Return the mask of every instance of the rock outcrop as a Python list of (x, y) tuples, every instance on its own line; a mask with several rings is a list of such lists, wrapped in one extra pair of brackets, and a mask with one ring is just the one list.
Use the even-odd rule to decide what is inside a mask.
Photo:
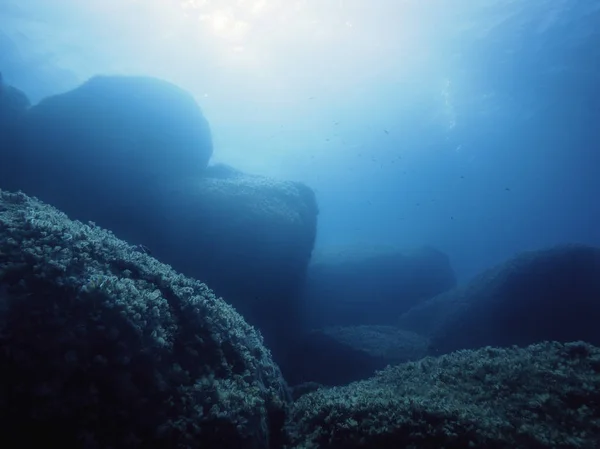
[(185, 273), (203, 280), (235, 307), (251, 323), (261, 330), (270, 348), (277, 354), (303, 328), (301, 294), (316, 235), (318, 209), (313, 191), (301, 183), (281, 181), (241, 173), (225, 166), (209, 167), (205, 176), (177, 182), (157, 193), (154, 209), (164, 218), (159, 220), (163, 234), (148, 244), (156, 256)]
[(205, 284), (182, 275), (99, 227), (70, 220), (63, 213), (34, 199), (0, 190), (0, 419), (3, 425), (0, 446), (16, 448), (34, 447), (43, 436), (44, 444), (57, 447), (168, 448), (279, 448), (290, 394), (261, 337), (232, 307), (216, 297)]
[(456, 279), (447, 256), (441, 252), (432, 248), (423, 247), (410, 251), (402, 251), (393, 248), (371, 249), (349, 248), (317, 254), (309, 266), (304, 298), (307, 320), (312, 327), (367, 325), (396, 325), (399, 316), (416, 304), (452, 288), (456, 285)]
[(330, 389), (324, 388), (304, 394), (296, 401), (288, 424), (292, 440), (291, 449), (436, 448), (461, 449), (465, 448), (582, 449), (600, 447), (600, 349), (581, 342), (567, 344), (545, 343), (522, 348), (502, 349), (486, 348), (475, 351), (462, 351), (437, 358), (431, 358), (387, 368), (368, 380)]
[(179, 271), (207, 283), (263, 332), (276, 352), (301, 325), (300, 291), (314, 244), (318, 211), (313, 191), (305, 185), (244, 174), (225, 166), (206, 167), (213, 148), (208, 123), (190, 94), (165, 81), (144, 77), (98, 76), (69, 92), (45, 99), (25, 112), (18, 125), (19, 139), (0, 153), (0, 188), (13, 191), (21, 190), (51, 204), (75, 219), (94, 222), (132, 244), (139, 245)]
[(431, 299), (415, 307), (401, 317), (400, 326), (405, 329), (414, 331), (430, 338), (433, 354), (445, 353), (461, 349), (472, 349), (488, 345), (497, 346), (526, 345), (548, 340), (566, 342), (580, 339), (600, 346), (600, 249), (581, 245), (567, 245), (544, 250), (523, 253), (501, 265), (483, 273), (466, 285)]

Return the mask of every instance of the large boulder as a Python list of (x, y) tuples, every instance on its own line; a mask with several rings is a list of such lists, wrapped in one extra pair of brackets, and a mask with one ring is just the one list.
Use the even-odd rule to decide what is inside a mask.
[(201, 279), (233, 305), (250, 323), (259, 327), (271, 349), (277, 354), (302, 329), (301, 294), (307, 268), (315, 241), (318, 211), (314, 192), (303, 184), (244, 174), (225, 166), (210, 167), (203, 177), (192, 178), (175, 183), (155, 195), (156, 209), (161, 216), (162, 236), (147, 243), (155, 255), (185, 273)]
[(19, 189), (53, 204), (69, 213), (74, 209), (84, 209), (108, 199), (133, 202), (137, 190), (164, 180), (200, 175), (205, 168), (212, 153), (212, 142), (209, 126), (200, 109), (191, 95), (171, 83), (151, 77), (95, 76), (74, 90), (47, 98), (29, 109), (21, 121), (20, 132), (22, 140), (16, 149), (18, 160), (11, 160), (13, 176), (0, 179), (0, 187), (15, 190)]
[(309, 323), (312, 327), (366, 325), (386, 325), (396, 324), (399, 316), (416, 304), (452, 288), (456, 285), (456, 279), (448, 257), (440, 251), (427, 247), (406, 251), (386, 247), (380, 248), (349, 247), (335, 250), (326, 250), (316, 254), (309, 267), (304, 295), (305, 312)]
[(1, 447), (28, 448), (37, 446), (42, 437), (46, 446), (72, 448), (241, 448), (280, 448), (289, 391), (260, 336), (232, 307), (216, 297), (205, 284), (183, 276), (139, 250), (98, 227), (69, 220), (63, 213), (34, 199), (0, 190), (0, 409)]
[(600, 349), (581, 342), (564, 344), (547, 342), (525, 348), (498, 349), (486, 348), (476, 351), (462, 351), (437, 358), (430, 358), (387, 368), (372, 378), (343, 387), (323, 388), (303, 395), (294, 404), (289, 423), (291, 441), (289, 449), (364, 449), (429, 448), (463, 449), (468, 448), (569, 449), (600, 448)]
[(497, 346), (524, 345), (547, 340), (566, 341), (581, 340), (600, 345), (600, 248), (578, 245), (567, 245), (544, 250), (523, 253), (499, 266), (482, 273), (468, 284), (429, 300), (415, 307), (401, 317), (400, 324), (402, 328), (420, 333), (431, 339), (431, 349), (436, 353), (444, 353), (465, 348), (476, 348), (488, 345)]
[(317, 209), (314, 193), (305, 185), (243, 174), (227, 166), (206, 167), (212, 148), (208, 124), (191, 96), (167, 82), (146, 77), (95, 77), (75, 90), (49, 98), (29, 109), (21, 121), (22, 142), (0, 155), (7, 173), (0, 177), (0, 187), (36, 196), (81, 221), (93, 221), (130, 243), (142, 245), (158, 258), (184, 273), (206, 282), (263, 332), (275, 351), (300, 327), (299, 293), (315, 240)]

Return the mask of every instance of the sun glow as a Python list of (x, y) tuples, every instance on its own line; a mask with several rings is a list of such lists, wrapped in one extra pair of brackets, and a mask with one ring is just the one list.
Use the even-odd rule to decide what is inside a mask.
[(265, 0), (234, 0), (217, 2), (206, 0), (188, 0), (181, 5), (189, 15), (195, 16), (202, 25), (207, 25), (215, 36), (241, 44), (252, 32), (256, 33), (258, 25), (266, 23), (274, 23), (281, 18), (277, 16), (277, 2), (269, 2)]

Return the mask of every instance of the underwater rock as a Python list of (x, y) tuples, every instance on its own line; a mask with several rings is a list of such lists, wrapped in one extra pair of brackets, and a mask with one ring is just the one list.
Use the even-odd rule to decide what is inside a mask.
[(186, 274), (202, 280), (235, 307), (249, 323), (258, 327), (276, 358), (285, 348), (289, 340), (295, 337), (302, 327), (301, 293), (316, 234), (318, 210), (314, 192), (304, 184), (245, 174), (235, 170), (218, 167), (215, 174), (210, 167), (205, 176), (173, 183), (156, 194), (155, 207), (162, 218), (162, 236), (149, 244), (155, 256)]
[[(18, 89), (5, 83), (0, 72), (0, 130), (3, 130), (7, 127), (15, 125), (19, 119), (23, 116), (30, 106), (30, 102), (25, 93)], [(0, 136), (4, 135), (0, 132)]]
[(313, 191), (302, 184), (247, 175), (225, 165), (206, 167), (212, 148), (209, 129), (197, 105), (189, 95), (169, 83), (151, 78), (127, 77), (95, 77), (77, 89), (45, 100), (27, 112), (21, 126), (26, 145), (13, 151), (20, 158), (9, 168), (10, 178), (0, 178), (0, 188), (23, 191), (53, 205), (77, 220), (94, 222), (172, 266), (178, 271), (207, 283), (261, 330), (275, 352), (300, 325), (299, 294), (316, 236), (317, 205)]
[(399, 316), (416, 304), (452, 288), (456, 285), (455, 275), (448, 257), (436, 249), (425, 247), (406, 252), (393, 248), (348, 248), (330, 251), (315, 255), (309, 266), (304, 296), (307, 319), (311, 327), (366, 325), (396, 325)]
[[(133, 190), (161, 181), (202, 174), (212, 153), (212, 139), (208, 123), (192, 96), (182, 89), (166, 81), (149, 77), (117, 76), (96, 76), (71, 91), (46, 98), (28, 110), (21, 122), (20, 131), (23, 142), (17, 150), (19, 157), (12, 168), (16, 179), (2, 181), (0, 187), (10, 190), (20, 189), (70, 213), (67, 207), (74, 202), (94, 201), (100, 190), (108, 194), (126, 196)], [(64, 197), (71, 195), (70, 202), (65, 201)]]
[(506, 349), (486, 348), (475, 351), (463, 351), (386, 368), (371, 379), (354, 383), (345, 387), (325, 388), (301, 396), (294, 404), (289, 422), (291, 440), (290, 449), (312, 449), (461, 448), (577, 449), (600, 447), (600, 349), (581, 342), (564, 344), (547, 342), (522, 349), (516, 348)]
[(396, 364), (419, 359), (427, 354), (428, 340), (420, 335), (391, 326), (362, 325), (343, 327), (339, 326), (311, 331), (297, 340), (288, 357), (281, 361), (280, 365), (287, 381), (294, 386), (309, 382), (315, 382), (322, 385), (344, 385), (354, 381), (366, 379), (389, 364)]
[(0, 72), (0, 181), (6, 176), (3, 172), (7, 172), (10, 164), (10, 157), (14, 157), (13, 150), (15, 143), (18, 122), (31, 105), (26, 95), (18, 89), (5, 83)]
[(65, 214), (37, 200), (0, 190), (0, 420), (3, 426), (0, 441), (2, 447), (21, 448), (34, 447), (42, 436), (46, 445), (58, 447), (115, 448), (279, 448), (289, 391), (260, 336), (231, 306), (215, 296), (205, 284), (182, 275), (97, 226), (69, 220)]
[(402, 316), (399, 323), (402, 328), (420, 333), (430, 338), (432, 347), (436, 354), (467, 348), (471, 349), (489, 345), (498, 346), (524, 345), (550, 340), (565, 342), (581, 340), (600, 346), (600, 249), (581, 245), (566, 245), (549, 249), (523, 253), (501, 265), (483, 273), (467, 284), (418, 305)]
[(30, 105), (29, 100), (23, 92), (16, 88), (5, 83), (0, 72), (0, 185), (4, 184), (6, 180), (10, 177), (14, 176), (13, 168), (16, 160), (19, 156), (18, 145), (18, 124), (20, 120), (26, 112)]

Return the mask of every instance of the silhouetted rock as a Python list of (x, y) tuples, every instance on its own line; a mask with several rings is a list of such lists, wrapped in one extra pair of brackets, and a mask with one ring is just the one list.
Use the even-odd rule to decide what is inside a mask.
[(23, 92), (5, 83), (0, 72), (0, 181), (6, 177), (10, 172), (13, 158), (17, 156), (15, 151), (17, 132), (17, 125), (22, 116), (25, 114), (30, 105), (28, 98)]
[(14, 87), (4, 82), (2, 74), (0, 72), (0, 125), (3, 128), (8, 125), (14, 126), (21, 117), (23, 116), (30, 106), (30, 102), (25, 93)]
[(97, 227), (70, 220), (56, 209), (25, 196), (0, 191), (0, 384), (1, 447), (31, 448), (43, 438), (45, 446), (72, 448), (197, 448), (280, 448), (289, 391), (260, 336), (231, 306), (216, 297), (206, 285), (186, 277)]
[(370, 250), (346, 248), (339, 251), (316, 254), (309, 267), (304, 297), (307, 319), (311, 326), (317, 328), (336, 325), (347, 326), (363, 324), (396, 324), (399, 316), (416, 304), (452, 288), (456, 285), (456, 279), (447, 256), (438, 250), (426, 247), (407, 252), (387, 248)]
[(300, 293), (316, 235), (317, 206), (314, 194), (306, 185), (248, 175), (222, 164), (206, 167), (212, 148), (208, 124), (192, 97), (172, 84), (157, 79), (140, 77), (95, 77), (75, 90), (46, 99), (28, 110), (21, 121), (22, 142), (2, 155), (6, 174), (0, 178), (0, 187), (36, 196), (83, 222), (92, 221), (186, 274), (206, 282), (263, 332), (275, 352), (301, 327)]
[(163, 234), (160, 238), (147, 243), (157, 257), (187, 274), (202, 280), (234, 306), (252, 324), (257, 326), (264, 335), (268, 345), (277, 356), (290, 339), (295, 337), (302, 327), (301, 300), (300, 296), (316, 235), (318, 209), (313, 191), (303, 184), (244, 174), (233, 169), (221, 169), (217, 175), (209, 167), (206, 176), (175, 183), (157, 194), (154, 207), (163, 218), (161, 223)]
[(463, 449), (467, 448), (584, 449), (600, 447), (600, 349), (580, 342), (563, 344), (553, 342), (530, 346), (524, 349), (504, 349), (486, 348), (476, 351), (462, 351), (437, 358), (431, 358), (387, 368), (369, 380), (354, 383), (345, 387), (323, 388), (302, 395), (294, 404), (288, 425), (291, 440), (290, 449), (365, 449), (432, 448)]
[(2, 189), (14, 190), (18, 189), (47, 201), (68, 213), (111, 197), (114, 202), (120, 196), (134, 203), (137, 191), (162, 181), (201, 175), (212, 153), (212, 142), (208, 123), (191, 95), (171, 83), (150, 77), (96, 76), (72, 91), (47, 98), (29, 109), (21, 121), (22, 144), (18, 147), (18, 160), (12, 162), (14, 177), (0, 180)]
[(429, 300), (415, 307), (400, 318), (400, 327), (430, 336), (432, 348), (438, 353), (444, 353), (463, 348), (476, 348), (488, 345), (497, 346), (524, 345), (547, 340), (566, 341), (581, 340), (600, 345), (600, 252), (598, 248), (576, 245), (571, 245), (524, 253), (480, 275), (468, 284)]

